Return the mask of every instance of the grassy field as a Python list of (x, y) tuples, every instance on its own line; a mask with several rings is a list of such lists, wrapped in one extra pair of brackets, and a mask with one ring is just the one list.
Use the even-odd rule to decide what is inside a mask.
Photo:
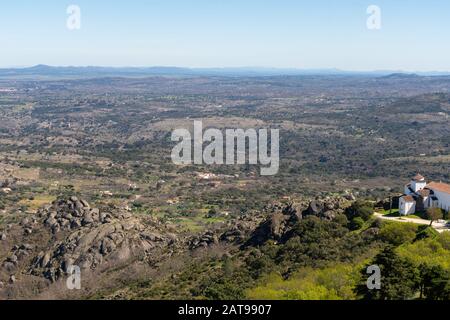
[(22, 206), (26, 206), (28, 209), (33, 211), (38, 209), (47, 204), (49, 204), (53, 202), (56, 198), (55, 196), (45, 195), (37, 195), (30, 199), (23, 199), (19, 201), (19, 205)]
[(389, 209), (387, 210), (379, 210), (378, 212), (383, 215), (390, 216), (399, 216), (399, 209), (395, 209), (389, 210)]

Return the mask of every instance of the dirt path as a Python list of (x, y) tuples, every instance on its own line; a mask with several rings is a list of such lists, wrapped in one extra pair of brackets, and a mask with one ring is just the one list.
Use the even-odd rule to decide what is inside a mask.
[[(404, 216), (402, 217), (390, 217), (377, 213), (373, 214), (378, 218), (385, 220), (387, 220), (399, 222), (407, 222), (424, 225), (429, 225), (430, 221), (428, 220), (416, 218), (409, 218)], [(450, 227), (446, 226), (446, 222), (433, 222), (433, 223), (432, 227), (439, 232), (450, 231)]]

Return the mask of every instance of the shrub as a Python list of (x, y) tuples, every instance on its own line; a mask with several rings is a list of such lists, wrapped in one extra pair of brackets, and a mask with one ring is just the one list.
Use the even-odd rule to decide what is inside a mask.
[(364, 225), (364, 220), (360, 217), (356, 217), (352, 219), (349, 226), (351, 230), (357, 230), (361, 229)]
[(404, 223), (388, 222), (390, 223), (385, 222), (382, 226), (379, 235), (380, 239), (391, 244), (396, 246), (400, 245), (404, 243), (409, 243), (413, 241), (416, 237), (417, 225), (410, 223)]
[(401, 246), (396, 249), (397, 253), (403, 257), (407, 258), (418, 266), (422, 264), (433, 265), (440, 265), (445, 269), (450, 270), (450, 233), (444, 232), (433, 238), (428, 238)]
[(338, 223), (338, 224), (343, 226), (347, 226), (349, 222), (346, 216), (347, 215), (342, 214), (338, 214), (338, 216), (337, 214), (334, 220), (334, 222)]
[(383, 223), (383, 221), (379, 218), (378, 218), (374, 220), (371, 225), (372, 228), (378, 228), (380, 229), (382, 227)]
[(266, 276), (261, 279), (259, 286), (246, 290), (246, 297), (250, 299), (265, 300), (329, 300), (355, 299), (355, 295), (353, 291), (357, 277), (355, 277), (356, 271), (359, 267), (351, 264), (337, 264), (332, 267), (328, 267), (319, 269), (303, 268), (286, 280), (281, 275), (273, 273)]
[(371, 202), (365, 201), (359, 201), (359, 200), (355, 202), (346, 210), (346, 215), (349, 220), (353, 220), (354, 218), (359, 217), (366, 221), (373, 215), (374, 211), (374, 206)]
[(428, 238), (435, 238), (439, 233), (433, 228), (429, 226), (423, 225), (421, 226), (419, 226), (416, 236), (416, 241)]

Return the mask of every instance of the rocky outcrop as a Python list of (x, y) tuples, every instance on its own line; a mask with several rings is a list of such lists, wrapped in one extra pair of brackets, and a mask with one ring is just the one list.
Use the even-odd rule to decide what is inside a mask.
[(219, 242), (219, 237), (216, 232), (212, 231), (213, 230), (208, 230), (207, 232), (201, 235), (192, 237), (188, 242), (188, 245), (191, 250), (196, 249), (201, 247), (205, 248), (213, 244), (218, 244)]
[(224, 226), (213, 230), (208, 230), (203, 234), (194, 236), (188, 240), (188, 246), (191, 250), (199, 248), (205, 248), (215, 244), (222, 243), (236, 245), (244, 247), (252, 245), (255, 246), (260, 245), (271, 239), (277, 241), (282, 237), (286, 230), (302, 219), (302, 210), (299, 209), (299, 206), (292, 203), (285, 205), (277, 203), (265, 207), (262, 213), (247, 214), (237, 218), (229, 222)]
[(67, 200), (59, 200), (49, 207), (43, 209), (38, 212), (39, 216), (44, 218), (44, 224), (55, 234), (62, 231), (75, 230), (83, 226), (88, 226), (100, 223), (105, 223), (111, 220), (110, 214), (106, 213), (100, 214), (99, 209), (94, 208), (90, 208), (89, 204), (84, 200), (80, 200), (76, 197), (72, 197)]
[[(304, 217), (301, 212), (293, 203), (289, 203), (283, 207), (275, 207), (274, 212), (270, 214), (268, 218), (259, 225), (252, 233), (250, 237), (243, 246), (256, 246), (261, 245), (270, 240), (279, 241), (287, 230), (288, 230)], [(282, 209), (278, 211), (277, 209)]]
[(142, 259), (159, 258), (162, 254), (157, 250), (162, 248), (169, 253), (181, 243), (178, 237), (170, 233), (168, 229), (157, 221), (150, 218), (135, 218), (130, 212), (115, 208), (109, 211), (91, 207), (87, 201), (74, 197), (67, 199), (55, 201), (53, 204), (40, 209), (34, 219), (24, 218), (18, 226), (26, 233), (27, 229), (48, 233), (51, 240), (47, 243), (38, 245), (38, 249), (28, 243), (13, 247), (11, 254), (1, 265), (9, 272), (15, 272), (25, 257), (32, 257), (28, 273), (37, 276), (43, 276), (49, 280), (54, 281), (67, 272), (70, 266), (77, 266), (84, 270), (94, 270), (103, 265), (119, 265), (137, 257)]
[[(315, 216), (321, 219), (330, 220), (334, 220), (345, 212), (345, 210), (352, 202), (342, 197), (326, 197), (324, 198), (318, 198), (306, 204), (302, 204), (294, 205), (292, 202), (284, 206), (276, 205), (270, 208), (271, 214), (256, 228), (254, 230), (251, 235), (245, 243), (244, 246), (259, 246), (270, 240), (277, 242), (279, 241), (283, 241), (285, 235), (289, 233), (295, 225), (296, 223), (309, 216)], [(303, 205), (303, 208), (308, 207), (304, 210), (300, 209)]]
[(187, 245), (189, 249), (193, 250), (199, 248), (205, 248), (215, 244), (223, 243), (226, 244), (241, 245), (248, 239), (254, 230), (261, 222), (265, 216), (261, 214), (247, 214), (230, 221), (224, 226), (212, 230), (208, 230), (204, 233), (200, 235), (194, 235), (188, 239)]
[[(189, 250), (203, 249), (223, 244), (233, 248), (262, 245), (268, 241), (283, 242), (286, 234), (294, 228), (298, 222), (310, 216), (316, 216), (322, 219), (332, 220), (344, 212), (350, 202), (344, 198), (319, 198), (309, 203), (293, 204), (274, 204), (267, 206), (263, 212), (244, 215), (230, 220), (226, 223), (200, 234), (188, 235), (179, 231), (155, 218), (140, 215), (136, 216), (125, 209), (118, 207), (94, 208), (87, 201), (73, 197), (58, 200), (38, 210), (37, 214), (24, 217), (20, 222), (10, 225), (0, 233), (0, 243), (7, 253), (3, 255), (0, 264), (0, 282), (12, 284), (23, 281), (24, 276), (45, 278), (52, 282), (56, 281), (68, 273), (70, 266), (78, 266), (83, 271), (99, 272), (111, 267), (126, 266), (136, 261), (143, 262), (157, 268), (162, 261), (178, 253), (189, 254)], [(18, 278), (13, 282), (8, 280), (11, 275)], [(369, 231), (375, 233), (376, 229)]]
[(302, 217), (312, 216), (316, 216), (322, 219), (330, 220), (334, 220), (337, 216), (344, 213), (346, 208), (350, 205), (351, 201), (346, 199), (345, 197), (327, 197), (323, 198), (319, 198), (310, 202), (308, 208), (302, 212)]

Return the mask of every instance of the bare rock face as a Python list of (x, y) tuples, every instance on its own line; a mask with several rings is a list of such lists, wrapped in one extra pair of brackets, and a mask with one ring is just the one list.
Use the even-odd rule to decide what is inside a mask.
[(196, 236), (189, 240), (188, 245), (190, 249), (194, 249), (202, 247), (204, 248), (209, 246), (213, 244), (218, 244), (219, 242), (219, 238), (218, 233), (212, 230), (208, 230), (207, 232), (202, 235)]
[(282, 211), (283, 215), (291, 217), (290, 218), (290, 222), (294, 223), (299, 221), (303, 219), (303, 215), (301, 211), (296, 207), (295, 207), (293, 203), (290, 203), (282, 209)]
[(324, 209), (323, 203), (313, 200), (315, 201), (311, 201), (307, 210), (306, 209), (305, 215), (313, 215), (317, 216), (322, 213), (322, 212)]
[[(156, 251), (163, 248), (176, 247), (181, 242), (176, 235), (171, 234), (158, 222), (140, 217), (135, 217), (130, 213), (117, 208), (107, 211), (102, 211), (96, 208), (91, 208), (87, 201), (72, 196), (68, 199), (55, 201), (52, 205), (40, 209), (34, 222), (27, 218), (21, 221), (17, 227), (25, 230), (32, 227), (49, 235), (50, 241), (35, 246), (28, 244), (16, 245), (11, 251), (11, 255), (4, 260), (0, 267), (10, 272), (14, 272), (18, 270), (28, 270), (29, 275), (42, 276), (54, 282), (69, 270), (70, 266), (78, 266), (82, 270), (94, 270), (105, 264), (114, 265), (124, 263), (135, 257), (146, 258), (159, 255)], [(26, 266), (27, 261), (31, 261), (30, 265)]]
[[(43, 283), (55, 282), (64, 278), (73, 266), (78, 266), (83, 271), (94, 272), (101, 276), (103, 271), (128, 266), (137, 261), (158, 268), (164, 260), (179, 253), (189, 254), (189, 250), (201, 250), (220, 245), (224, 248), (240, 249), (250, 246), (259, 246), (269, 241), (283, 243), (289, 234), (302, 219), (311, 215), (328, 220), (333, 220), (344, 212), (349, 203), (347, 199), (331, 198), (319, 198), (310, 203), (306, 202), (299, 204), (271, 204), (262, 212), (243, 215), (208, 230), (203, 233), (188, 236), (178, 231), (173, 227), (163, 224), (160, 220), (142, 216), (135, 216), (122, 208), (94, 208), (86, 201), (73, 196), (68, 199), (61, 199), (39, 210), (35, 216), (28, 217), (17, 223), (9, 225), (0, 235), (0, 248), (6, 248), (2, 253), (0, 263), (0, 282), (9, 283), (17, 282), (18, 286), (28, 277), (35, 281), (38, 276)], [(373, 228), (366, 231), (367, 238), (377, 233), (379, 229)], [(26, 229), (32, 229), (32, 233), (27, 234)], [(8, 278), (15, 275), (14, 281)]]
[(296, 205), (292, 203), (282, 206), (278, 205), (271, 208), (271, 214), (256, 228), (252, 231), (251, 235), (245, 243), (244, 246), (258, 246), (263, 244), (269, 240), (272, 240), (276, 242), (283, 241), (284, 235), (288, 233), (294, 227), (296, 223), (309, 216), (315, 216), (321, 219), (332, 221), (340, 215), (344, 213), (345, 209), (350, 205), (350, 202), (344, 198), (340, 197), (327, 197), (314, 200), (308, 204), (306, 209), (301, 210), (300, 207), (306, 208), (306, 204)]
[(342, 197), (332, 198), (334, 197), (325, 197), (327, 198), (318, 199), (311, 201), (307, 209), (303, 211), (302, 215), (303, 217), (310, 216), (316, 216), (322, 219), (330, 220), (334, 220), (338, 215), (343, 214), (345, 210), (349, 205), (349, 201)]
[(232, 244), (242, 246), (257, 246), (262, 244), (269, 240), (277, 241), (281, 239), (286, 231), (302, 219), (302, 210), (299, 209), (299, 206), (292, 203), (286, 204), (279, 204), (275, 203), (265, 207), (263, 213), (255, 214), (250, 214), (244, 215), (231, 221), (225, 226), (214, 230), (210, 230), (202, 235), (192, 237), (187, 244), (190, 249), (205, 248), (214, 244), (221, 243)]
[(83, 226), (90, 225), (102, 222), (100, 218), (100, 214), (98, 209), (91, 209), (87, 201), (83, 200), (79, 201), (77, 197), (72, 197), (68, 200), (59, 200), (53, 203), (51, 207), (42, 209), (37, 213), (46, 220), (44, 220), (45, 225), (51, 229), (52, 233), (56, 234), (62, 231), (75, 230)]
[(278, 213), (274, 213), (270, 216), (255, 229), (250, 238), (246, 243), (246, 246), (256, 246), (264, 244), (267, 240), (274, 240), (276, 241), (280, 239), (284, 233), (289, 223), (291, 217), (283, 214), (280, 212), (276, 212)]
[(241, 245), (245, 243), (252, 233), (264, 219), (267, 216), (264, 214), (246, 214), (230, 221), (225, 225), (212, 230), (209, 230), (200, 235), (194, 235), (187, 240), (187, 247), (191, 250), (199, 248), (204, 248), (221, 243), (224, 244)]
[(53, 281), (61, 274), (66, 271), (68, 265), (76, 265), (83, 269), (95, 269), (106, 262), (114, 265), (119, 264), (128, 260), (134, 256), (149, 253), (152, 249), (168, 245), (174, 239), (166, 234), (152, 235), (150, 226), (133, 217), (130, 213), (125, 211), (103, 212), (96, 208), (92, 208), (85, 200), (78, 200), (75, 196), (66, 201), (59, 201), (43, 216), (51, 220), (48, 224), (54, 234), (66, 230), (71, 231), (63, 241), (55, 243), (51, 249), (44, 254), (40, 254), (36, 257), (32, 272), (37, 274), (42, 272)]
[(269, 240), (279, 241), (287, 231), (299, 221), (303, 219), (302, 212), (299, 208), (292, 203), (284, 204), (279, 204), (275, 203), (265, 207), (264, 212), (260, 214), (245, 215), (229, 222), (226, 226), (214, 230), (210, 230), (199, 236), (195, 236), (189, 240), (188, 246), (190, 249), (205, 248), (214, 244), (223, 243), (238, 245), (243, 247), (250, 246), (258, 246), (263, 244)]

